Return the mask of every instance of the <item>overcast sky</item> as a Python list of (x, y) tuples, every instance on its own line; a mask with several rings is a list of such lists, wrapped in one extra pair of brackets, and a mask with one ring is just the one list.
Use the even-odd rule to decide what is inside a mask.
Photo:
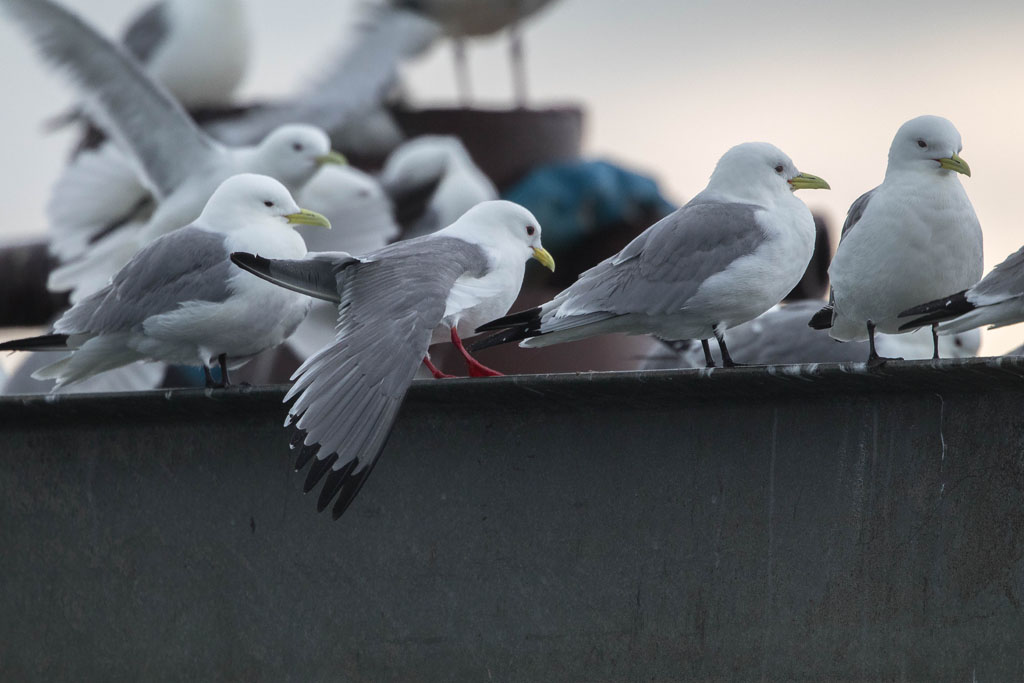
[[(885, 2), (829, 3), (794, 0), (784, 3), (666, 0), (562, 0), (531, 22), (526, 34), (531, 93), (536, 104), (578, 102), (587, 108), (585, 154), (609, 158), (657, 177), (670, 197), (679, 200), (700, 191), (720, 154), (739, 141), (766, 140), (787, 151), (800, 169), (827, 178), (834, 190), (800, 193), (809, 206), (828, 215), (837, 229), (850, 202), (881, 181), (891, 137), (903, 121), (926, 112), (950, 117), (964, 137), (963, 154), (975, 175), (963, 180), (985, 230), (986, 270), (1024, 243), (1016, 201), (1024, 174), (1024, 98), (1021, 93), (1024, 58), (1024, 2)], [(43, 203), (62, 163), (69, 137), (41, 134), (40, 121), (69, 103), (65, 82), (41, 66), (25, 42), (6, 22), (0, 22), (0, 88), (4, 94), (0, 137), (0, 206), (4, 207), (0, 239), (36, 234), (43, 230)], [(283, 94), (316, 73), (317, 64), (331, 55), (352, 3), (344, 0), (251, 0), (253, 59), (243, 95)], [(475, 91), (486, 105), (511, 101), (504, 37), (477, 42), (470, 51)], [(449, 103), (455, 98), (450, 48), (445, 44), (405, 71), (415, 103)], [(111, 34), (142, 5), (132, 0), (76, 0), (76, 9)], [(983, 351), (999, 353), (1024, 342), (1021, 326), (986, 335)]]

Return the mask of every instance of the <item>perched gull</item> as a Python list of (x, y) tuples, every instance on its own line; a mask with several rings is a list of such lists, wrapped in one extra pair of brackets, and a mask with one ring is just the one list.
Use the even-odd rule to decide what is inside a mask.
[(476, 206), (448, 228), (420, 238), (399, 242), (359, 258), (342, 253), (313, 255), (302, 261), (273, 261), (249, 254), (232, 254), (234, 263), (281, 286), (334, 302), (338, 307), (336, 340), (306, 361), (293, 376), (296, 381), (284, 400), (296, 398), (287, 421), (298, 429), (292, 446), (301, 446), (295, 468), (299, 470), (317, 456), (304, 485), (308, 492), (327, 474), (317, 507), (322, 511), (337, 496), (332, 512), (337, 519), (353, 500), (379, 456), (405, 394), (431, 343), (449, 337), (463, 352), (471, 368), (474, 362), (461, 346), (460, 333), (468, 333), (482, 321), (508, 310), (517, 295), (529, 257), (553, 269), (553, 259), (541, 245), (541, 228), (528, 210), (507, 201), (493, 201)]
[[(84, 210), (78, 215), (75, 226), (94, 238), (103, 235), (83, 258), (53, 273), (50, 287), (57, 290), (75, 288), (75, 301), (100, 287), (144, 244), (195, 219), (215, 189), (227, 178), (239, 173), (258, 173), (275, 177), (291, 191), (300, 189), (324, 163), (340, 163), (344, 159), (332, 152), (325, 132), (307, 125), (289, 125), (276, 129), (255, 147), (225, 148), (201, 131), (176, 101), (141, 70), (137, 63), (72, 13), (50, 0), (0, 0), (0, 6), (25, 27), (48, 62), (69, 72), (85, 98), (86, 111), (130, 158), (132, 165), (158, 204), (139, 221), (130, 222), (140, 207), (132, 207), (123, 227), (104, 212), (97, 222)], [(99, 205), (105, 200), (87, 192), (88, 202), (82, 208)], [(76, 215), (75, 207), (63, 205), (62, 215)], [(120, 185), (116, 185), (104, 198), (116, 195)]]
[(914, 328), (924, 325), (941, 323), (938, 330), (942, 334), (958, 333), (985, 325), (995, 328), (1014, 324), (1024, 320), (1024, 246), (994, 268), (994, 270), (972, 287), (911, 308), (900, 313), (900, 317), (906, 320), (900, 329)]
[[(765, 365), (845, 362), (862, 361), (867, 349), (867, 342), (840, 343), (809, 328), (806, 323), (807, 319), (822, 306), (818, 300), (803, 300), (775, 307), (758, 317), (730, 330), (730, 347), (732, 352), (752, 363)], [(649, 352), (641, 364), (639, 369), (696, 368), (705, 366), (706, 362), (700, 344), (691, 341), (666, 343), (652, 340)], [(879, 332), (876, 342), (881, 353), (897, 355), (909, 359), (928, 359), (932, 353), (932, 338), (926, 329), (909, 334), (889, 335)], [(976, 354), (980, 344), (980, 333), (969, 333), (940, 339), (940, 347), (944, 355), (951, 357), (970, 357)]]
[(219, 362), (226, 384), (228, 367), (238, 367), (260, 352), (280, 344), (299, 324), (309, 308), (309, 298), (269, 285), (230, 265), (229, 253), (242, 249), (287, 258), (299, 258), (307, 252), (301, 237), (291, 227), (296, 224), (331, 226), (322, 215), (300, 209), (284, 186), (269, 177), (245, 174), (229, 178), (214, 192), (199, 218), (191, 225), (161, 237), (143, 248), (116, 274), (108, 286), (72, 307), (55, 323), (52, 334), (0, 344), (0, 351), (73, 349), (74, 353), (34, 373), (36, 379), (57, 379), (55, 390), (93, 375), (140, 360), (208, 366)]
[(767, 143), (743, 143), (731, 149), (721, 157), (705, 189), (684, 206), (650, 227), (620, 252), (582, 274), (578, 281), (542, 306), (490, 322), (479, 330), (505, 330), (475, 345), (474, 349), (523, 339), (521, 346), (538, 347), (607, 333), (648, 334), (667, 340), (701, 339), (709, 366), (712, 362), (706, 339), (716, 337), (726, 366), (734, 365), (725, 343), (726, 330), (756, 317), (778, 303), (800, 280), (814, 251), (815, 227), (810, 211), (792, 192), (797, 189), (829, 187), (823, 179), (799, 172), (784, 152)]
[[(144, 66), (148, 74), (163, 85), (187, 110), (229, 105), (233, 93), (243, 76), (247, 67), (249, 43), (242, 0), (163, 0), (152, 5), (135, 17), (126, 30), (121, 42), (128, 53)], [(59, 124), (79, 118), (78, 110), (59, 118), (54, 122)]]
[[(876, 330), (892, 334), (902, 330), (899, 314), (910, 307), (976, 284), (983, 271), (981, 228), (973, 208), (959, 180), (957, 174), (971, 175), (967, 163), (958, 156), (962, 148), (960, 134), (949, 120), (935, 116), (921, 116), (904, 123), (897, 132), (890, 148), (887, 168), (882, 184), (858, 198), (851, 206), (829, 272), (832, 284), (832, 303), (813, 317), (809, 324), (816, 329), (830, 329), (830, 336), (841, 341), (869, 340), (869, 364), (884, 362), (875, 349), (873, 338)], [(939, 357), (938, 340), (935, 336), (933, 357)]]
[(451, 136), (426, 135), (404, 142), (388, 158), (380, 174), (380, 182), (394, 203), (396, 218), (403, 228), (405, 238), (424, 235), (450, 224), (478, 203), (498, 198), (498, 191), (488, 177), (475, 165), (466, 148), (458, 138)]

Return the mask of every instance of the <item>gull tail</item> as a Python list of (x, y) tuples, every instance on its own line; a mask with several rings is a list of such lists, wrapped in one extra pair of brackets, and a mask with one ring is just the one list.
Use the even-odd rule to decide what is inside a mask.
[(269, 259), (245, 252), (234, 252), (230, 256), (232, 262), (239, 267), (269, 282), (290, 290), (335, 303), (340, 303), (341, 298), (338, 289), (338, 273), (347, 266), (355, 263), (359, 260), (343, 252), (318, 255), (314, 258), (309, 258), (298, 260), (285, 260)]
[(968, 300), (966, 296), (968, 290), (964, 290), (955, 294), (937, 299), (908, 309), (899, 314), (900, 318), (915, 316), (920, 316), (900, 326), (899, 331), (917, 328), (930, 324), (950, 320), (976, 309), (975, 305)]
[(483, 332), (495, 330), (501, 330), (498, 333), (487, 337), (470, 345), (470, 350), (474, 352), (494, 346), (517, 341), (540, 335), (541, 315), (542, 311), (541, 306), (505, 316), (477, 327), (476, 332)]
[(834, 306), (830, 303), (814, 314), (808, 322), (808, 326), (816, 330), (820, 330), (831, 329), (833, 322)]
[(64, 334), (49, 334), (40, 336), (27, 338), (18, 339), (0, 344), (0, 351), (68, 351), (68, 335)]

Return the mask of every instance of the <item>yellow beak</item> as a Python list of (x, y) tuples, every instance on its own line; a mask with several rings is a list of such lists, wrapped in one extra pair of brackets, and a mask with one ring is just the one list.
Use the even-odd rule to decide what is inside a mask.
[(346, 157), (338, 151), (332, 150), (327, 154), (315, 158), (316, 162), (321, 165), (328, 164), (346, 165), (347, 161)]
[(533, 258), (535, 259), (548, 269), (553, 272), (555, 271), (555, 261), (549, 252), (545, 249), (541, 247), (533, 247)]
[(312, 211), (303, 209), (296, 213), (290, 214), (285, 216), (289, 224), (298, 225), (305, 225), (323, 227), (327, 229), (331, 229), (330, 221), (326, 217), (319, 213)]
[(943, 169), (950, 170), (963, 174), (969, 177), (972, 175), (968, 165), (958, 154), (954, 153), (951, 157), (939, 159), (937, 160)]
[(788, 181), (793, 190), (806, 189), (831, 189), (828, 183), (820, 177), (805, 173), (802, 173)]

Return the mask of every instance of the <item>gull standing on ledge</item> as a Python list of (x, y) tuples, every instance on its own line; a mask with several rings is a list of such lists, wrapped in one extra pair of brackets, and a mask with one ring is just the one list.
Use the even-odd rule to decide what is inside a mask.
[(521, 347), (539, 347), (607, 333), (650, 334), (667, 341), (701, 339), (708, 367), (714, 366), (707, 340), (716, 337), (725, 367), (735, 366), (726, 346), (725, 333), (730, 328), (754, 318), (780, 302), (800, 280), (812, 256), (816, 232), (812, 216), (805, 204), (794, 196), (793, 190), (830, 187), (822, 178), (799, 172), (787, 155), (769, 143), (754, 142), (736, 145), (721, 157), (705, 189), (684, 206), (647, 229), (619, 253), (580, 275), (579, 280), (543, 306), (501, 318), (482, 326), (479, 330), (505, 330), (473, 346), (474, 350), (522, 339)]
[[(959, 155), (962, 148), (961, 135), (948, 119), (926, 115), (909, 120), (899, 128), (890, 148), (886, 172), (882, 184), (858, 198), (850, 207), (839, 245), (829, 269), (832, 286), (831, 303), (816, 314), (808, 324), (816, 329), (829, 329), (834, 340), (869, 340), (869, 366), (886, 362), (874, 349), (875, 330), (892, 334), (904, 331), (906, 321), (898, 316), (911, 307), (966, 288), (976, 283), (983, 273), (982, 233), (979, 221), (957, 175), (970, 176), (970, 168)], [(933, 358), (939, 358), (938, 340), (933, 326)]]
[(269, 177), (245, 174), (230, 178), (216, 190), (196, 222), (153, 241), (133, 257), (108, 286), (72, 307), (55, 323), (52, 334), (0, 344), (0, 351), (75, 350), (72, 354), (34, 373), (35, 379), (57, 379), (55, 390), (96, 374), (142, 360), (156, 360), (174, 364), (202, 365), (212, 386), (208, 367), (219, 362), (224, 386), (228, 383), (228, 369), (240, 366), (259, 353), (282, 343), (304, 318), (310, 306), (309, 298), (268, 284), (232, 266), (228, 255), (235, 250), (248, 250), (292, 259), (307, 253), (302, 238), (292, 228), (297, 224), (331, 227), (322, 215), (300, 209), (284, 186)]
[[(73, 301), (101, 288), (134, 253), (149, 241), (195, 220), (216, 188), (227, 178), (240, 173), (257, 173), (274, 177), (292, 191), (300, 189), (324, 163), (342, 163), (344, 158), (330, 150), (330, 141), (323, 131), (307, 125), (286, 125), (275, 130), (255, 147), (226, 148), (201, 131), (177, 101), (162, 87), (145, 74), (136, 61), (71, 12), (50, 0), (0, 0), (0, 7), (25, 27), (41, 55), (50, 63), (68, 72), (85, 99), (85, 111), (130, 158), (137, 172), (158, 203), (146, 219), (123, 226), (104, 211), (97, 212), (108, 223), (90, 221), (88, 208), (123, 201), (115, 195), (119, 187), (109, 191), (113, 196), (83, 193), (82, 210), (64, 205), (61, 214), (74, 218), (75, 229), (89, 230), (90, 240), (98, 239), (80, 261), (66, 265), (51, 274), (50, 285), (53, 290), (75, 289)], [(57, 239), (69, 226), (52, 226)], [(82, 173), (92, 177), (96, 168)]]
[(311, 255), (301, 261), (276, 261), (245, 253), (231, 254), (234, 263), (280, 286), (336, 303), (338, 310), (336, 339), (307, 360), (293, 375), (295, 382), (284, 401), (295, 398), (286, 423), (298, 429), (291, 446), (300, 448), (296, 463), (297, 472), (316, 456), (304, 486), (308, 493), (327, 474), (318, 502), (320, 512), (337, 496), (332, 513), (336, 520), (352, 502), (384, 447), (397, 412), (420, 363), (428, 363), (427, 350), (432, 343), (449, 337), (463, 354), (473, 374), (497, 374), (481, 366), (462, 347), (459, 330), (470, 333), (480, 322), (507, 311), (519, 293), (527, 259), (534, 258), (553, 271), (554, 260), (541, 245), (541, 229), (531, 212), (508, 201), (490, 201), (474, 207), (452, 225), (424, 237), (396, 243), (362, 257), (341, 253)]

